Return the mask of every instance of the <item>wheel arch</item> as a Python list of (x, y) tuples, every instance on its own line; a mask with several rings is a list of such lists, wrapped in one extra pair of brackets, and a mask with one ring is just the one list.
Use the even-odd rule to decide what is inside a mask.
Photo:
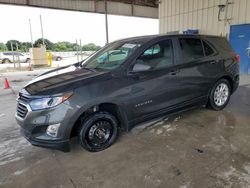
[(229, 75), (224, 75), (218, 79), (215, 83), (220, 80), (222, 79), (226, 79), (229, 83), (230, 85), (230, 89), (232, 93), (233, 85), (233, 78)]
[(9, 61), (11, 64), (12, 61), (8, 58), (3, 58), (2, 61), (2, 63), (7, 63), (5, 62), (6, 60)]
[(70, 137), (76, 136), (79, 129), (81, 121), (82, 118), (86, 118), (87, 117), (93, 113), (100, 111), (104, 111), (108, 112), (116, 117), (118, 121), (119, 127), (120, 128), (125, 131), (129, 131), (127, 130), (129, 129), (127, 116), (125, 110), (119, 105), (115, 103), (109, 102), (103, 102), (98, 104), (89, 106), (83, 109), (79, 114), (75, 122), (74, 122), (72, 127), (70, 131)]

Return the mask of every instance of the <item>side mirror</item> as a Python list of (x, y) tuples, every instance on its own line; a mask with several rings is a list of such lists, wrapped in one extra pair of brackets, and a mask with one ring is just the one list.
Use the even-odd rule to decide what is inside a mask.
[(150, 70), (151, 67), (148, 65), (139, 64), (135, 64), (132, 70), (132, 72), (138, 72)]

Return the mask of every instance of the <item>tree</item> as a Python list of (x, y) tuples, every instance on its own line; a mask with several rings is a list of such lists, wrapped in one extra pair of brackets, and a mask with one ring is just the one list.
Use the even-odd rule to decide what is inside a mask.
[(72, 46), (72, 51), (79, 51), (80, 49), (80, 45), (76, 44), (78, 43), (73, 43)]
[[(44, 39), (45, 45), (46, 45), (46, 49), (52, 51), (58, 51), (62, 52), (69, 51), (80, 51), (81, 49), (84, 51), (95, 51), (100, 49), (101, 47), (92, 43), (91, 43), (81, 46), (78, 44), (65, 41), (61, 41), (56, 43), (54, 43), (47, 39)], [(6, 44), (0, 43), (0, 51), (4, 51), (7, 50), (11, 51), (11, 42), (13, 45), (13, 50), (16, 51), (16, 44), (18, 45), (18, 49), (23, 52), (28, 52), (32, 45), (30, 42), (21, 42), (17, 40), (8, 40)], [(40, 47), (43, 43), (42, 38), (40, 38), (36, 40), (34, 44), (34, 47)]]
[[(46, 46), (47, 51), (48, 50), (53, 50), (54, 46), (54, 44), (50, 41), (48, 39), (44, 39), (44, 42)], [(42, 38), (40, 38), (36, 40), (34, 44), (35, 47), (40, 47), (43, 43), (43, 42)]]
[(54, 44), (54, 49), (52, 50), (57, 51), (73, 51), (73, 44), (69, 42), (65, 41), (61, 42), (58, 42)]
[(32, 47), (31, 42), (21, 42), (20, 50), (24, 52), (28, 52), (31, 47)]
[(7, 49), (6, 45), (5, 44), (0, 42), (0, 51), (6, 51)]
[(94, 44), (92, 43), (88, 43), (90, 44), (87, 44), (83, 46), (82, 45), (82, 50), (85, 51), (96, 51), (100, 49), (101, 47)]
[(21, 46), (21, 45), (20, 41), (16, 40), (9, 40), (8, 42), (7, 40), (6, 47), (7, 45), (7, 50), (11, 51), (12, 50), (11, 47), (11, 42), (13, 46), (13, 51), (16, 51), (17, 50), (16, 46), (17, 47), (18, 44), (18, 48), (19, 50)]

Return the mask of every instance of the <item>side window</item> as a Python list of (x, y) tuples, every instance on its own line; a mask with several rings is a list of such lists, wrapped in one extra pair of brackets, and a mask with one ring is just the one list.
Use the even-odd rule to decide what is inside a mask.
[(210, 56), (210, 55), (214, 54), (214, 51), (204, 40), (203, 43), (205, 54), (206, 56)]
[(157, 44), (148, 49), (143, 53), (144, 56), (148, 55), (152, 55), (156, 54), (160, 52), (160, 48), (159, 44)]
[(155, 70), (165, 68), (170, 66), (173, 65), (174, 60), (173, 51), (172, 41), (170, 40), (165, 40), (155, 44), (151, 47), (143, 52), (143, 54), (138, 58), (137, 59), (133, 67), (133, 71), (138, 71)]
[(179, 41), (181, 49), (181, 52), (184, 60), (187, 62), (204, 57), (204, 54), (202, 44), (200, 39), (192, 38), (180, 38)]

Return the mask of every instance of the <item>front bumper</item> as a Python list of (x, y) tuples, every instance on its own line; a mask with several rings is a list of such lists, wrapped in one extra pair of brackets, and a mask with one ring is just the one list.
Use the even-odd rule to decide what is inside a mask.
[[(21, 128), (21, 133), (32, 145), (42, 147), (55, 149), (60, 150), (66, 152), (70, 151), (70, 144), (71, 130), (74, 126), (75, 120), (74, 116), (78, 109), (73, 107), (67, 102), (61, 104), (55, 107), (48, 109), (32, 111), (28, 104), (23, 101), (18, 101), (18, 105), (22, 103), (22, 109), (27, 108), (25, 112), (20, 113), (20, 109), (21, 108), (17, 107), (17, 111), (15, 116), (17, 122)], [(55, 124), (60, 124), (56, 136), (51, 136), (46, 133), (46, 131), (49, 125), (53, 125)]]
[(62, 140), (58, 141), (54, 140), (45, 140), (33, 138), (30, 133), (28, 133), (25, 129), (21, 128), (20, 133), (21, 131), (21, 135), (25, 137), (32, 145), (41, 147), (54, 149), (59, 150), (65, 152), (69, 152), (70, 150), (70, 140)]

